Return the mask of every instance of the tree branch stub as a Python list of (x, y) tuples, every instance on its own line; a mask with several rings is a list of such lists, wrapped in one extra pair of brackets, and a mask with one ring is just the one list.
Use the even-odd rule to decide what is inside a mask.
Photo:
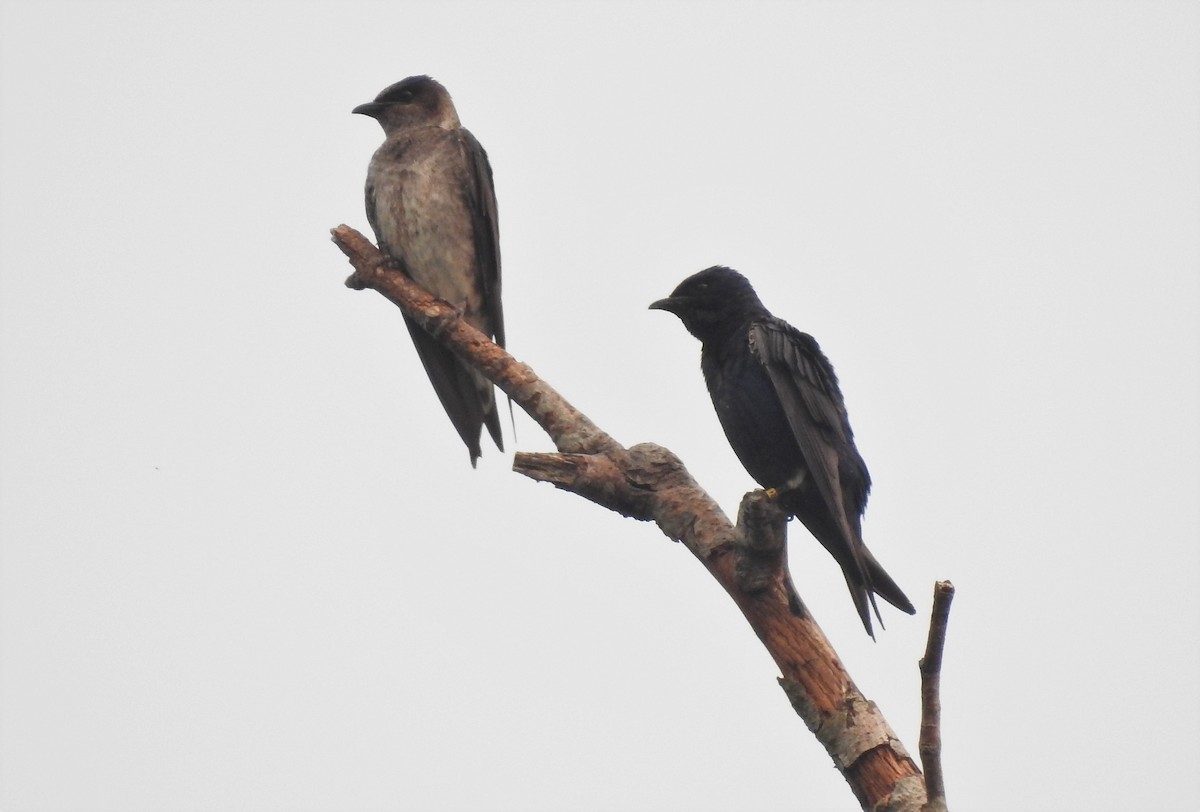
[(941, 761), (940, 707), (940, 676), (950, 608), (955, 591), (952, 582), (942, 581), (935, 584), (930, 627), (925, 655), (920, 659), (922, 717), (918, 748), (924, 770), (928, 800), (921, 812), (946, 812), (945, 784)]

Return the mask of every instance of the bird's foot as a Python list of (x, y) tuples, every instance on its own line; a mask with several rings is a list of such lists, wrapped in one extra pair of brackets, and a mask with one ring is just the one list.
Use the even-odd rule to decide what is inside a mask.
[(770, 487), (763, 489), (769, 499), (773, 501), (778, 499), (784, 494), (798, 490), (804, 484), (806, 477), (806, 472), (802, 471), (777, 487)]
[(403, 263), (396, 259), (387, 255), (382, 255), (375, 265), (376, 268), (385, 268), (392, 271), (396, 271), (407, 275), (407, 271)]

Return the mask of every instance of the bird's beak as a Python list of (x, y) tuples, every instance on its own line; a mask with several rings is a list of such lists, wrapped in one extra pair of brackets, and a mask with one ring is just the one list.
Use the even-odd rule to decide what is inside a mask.
[(648, 308), (662, 310), (678, 314), (678, 310), (683, 304), (681, 300), (670, 297), (654, 301)]
[(375, 118), (377, 117), (383, 105), (376, 102), (371, 102), (369, 103), (362, 104), (352, 109), (352, 114), (360, 114)]

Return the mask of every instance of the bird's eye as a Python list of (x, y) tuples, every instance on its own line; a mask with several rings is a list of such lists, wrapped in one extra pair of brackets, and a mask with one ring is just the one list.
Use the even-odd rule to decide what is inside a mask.
[(386, 93), (377, 100), (382, 103), (407, 104), (413, 100), (414, 94), (411, 89), (400, 89)]

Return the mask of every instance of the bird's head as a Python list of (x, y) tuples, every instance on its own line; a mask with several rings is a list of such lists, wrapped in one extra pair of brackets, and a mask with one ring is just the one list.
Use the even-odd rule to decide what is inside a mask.
[(749, 281), (738, 272), (723, 266), (714, 266), (689, 277), (679, 284), (670, 296), (652, 303), (649, 309), (659, 309), (673, 313), (679, 317), (688, 331), (702, 342), (720, 337), (729, 331), (736, 329), (749, 318), (766, 312)]
[(357, 106), (351, 113), (366, 115), (376, 119), (387, 134), (416, 126), (435, 126), (447, 129), (457, 128), (460, 124), (454, 105), (446, 89), (432, 78), (423, 75), (410, 77), (388, 87), (379, 93), (373, 101)]

